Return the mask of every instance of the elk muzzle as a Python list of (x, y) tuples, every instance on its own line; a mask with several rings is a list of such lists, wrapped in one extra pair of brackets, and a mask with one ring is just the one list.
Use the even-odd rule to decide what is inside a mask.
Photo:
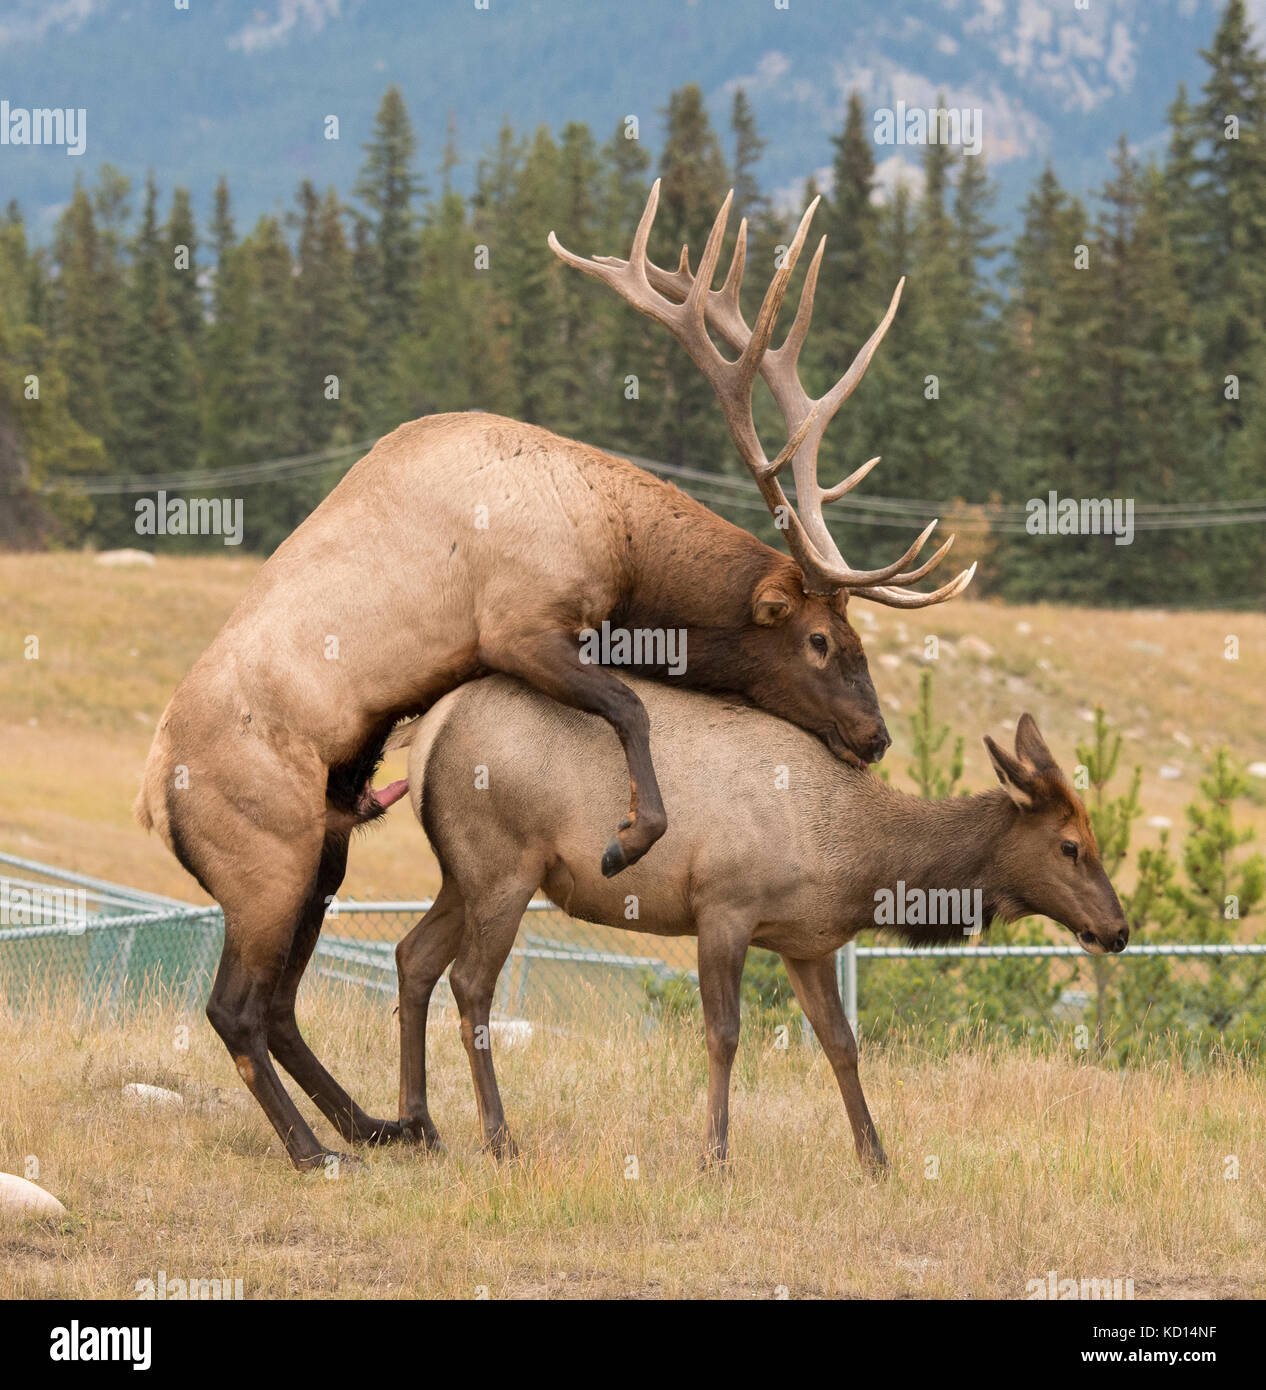
[(1086, 951), (1093, 954), (1115, 954), (1124, 951), (1129, 937), (1129, 926), (1124, 922), (1112, 924), (1104, 928), (1088, 928), (1077, 932), (1078, 941)]

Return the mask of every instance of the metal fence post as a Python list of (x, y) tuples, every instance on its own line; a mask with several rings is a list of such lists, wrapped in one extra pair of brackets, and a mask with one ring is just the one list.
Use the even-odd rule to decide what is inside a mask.
[(837, 980), (847, 1020), (860, 1046), (858, 1035), (857, 1004), (857, 959), (855, 942), (850, 941), (837, 951)]

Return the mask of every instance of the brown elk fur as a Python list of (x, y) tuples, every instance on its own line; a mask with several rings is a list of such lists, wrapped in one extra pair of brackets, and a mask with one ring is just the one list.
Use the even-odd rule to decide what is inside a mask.
[[(443, 868), (443, 886), (433, 908), (398, 948), (402, 1048), (401, 1119), (430, 1144), (438, 1141), (425, 1101), (426, 1010), (432, 988), (449, 963), (487, 1141), (498, 1152), (510, 1146), (489, 1050), (474, 1043), (488, 1019), (496, 981), (532, 894), (541, 886), (562, 909), (583, 920), (663, 935), (696, 935), (710, 1070), (706, 1155), (725, 1156), (729, 1074), (738, 1036), (740, 976), (750, 944), (780, 953), (801, 1003), (836, 1071), (861, 1159), (872, 1165), (886, 1162), (858, 1082), (856, 1047), (835, 986), (833, 952), (877, 921), (877, 894), (883, 891), (980, 892), (980, 929), (993, 918), (1044, 914), (1068, 927), (1089, 951), (1121, 950), (1128, 934), (1121, 907), (1103, 868), (1085, 808), (1057, 767), (1030, 716), (1020, 720), (1014, 756), (986, 739), (1002, 789), (936, 803), (900, 793), (867, 772), (839, 763), (801, 729), (732, 702), (636, 682), (665, 771), (663, 788), (672, 821), (658, 850), (612, 883), (595, 868), (603, 824), (622, 794), (622, 769), (597, 720), (551, 703), (520, 683), (498, 677), (450, 693), (410, 732), (409, 793)], [(915, 943), (963, 939), (962, 921), (896, 927)], [(487, 769), (487, 789), (471, 792), (476, 766)]]
[[(382, 439), (267, 561), (218, 636), (177, 688), (158, 725), (135, 810), (225, 910), (226, 946), (207, 1012), (298, 1166), (318, 1164), (325, 1152), (280, 1083), (268, 1055), (271, 1050), (347, 1140), (395, 1138), (399, 1127), (363, 1113), (307, 1049), (294, 1023), (293, 996), (319, 932), (324, 905), (343, 881), (349, 831), (383, 805), (370, 783), (394, 722), (424, 712), (446, 691), (494, 670), (517, 675), (551, 697), (605, 718), (622, 739), (634, 790), (632, 807), (602, 858), (608, 873), (637, 862), (665, 825), (642, 702), (612, 671), (579, 662), (576, 634), (607, 619), (627, 627), (686, 628), (688, 658), (681, 684), (732, 692), (813, 730), (842, 758), (878, 758), (888, 741), (860, 641), (846, 618), (846, 596), (806, 596), (795, 563), (666, 483), (622, 460), (538, 429), (479, 412), (419, 419)], [(809, 644), (814, 633), (826, 640), (825, 655)]]

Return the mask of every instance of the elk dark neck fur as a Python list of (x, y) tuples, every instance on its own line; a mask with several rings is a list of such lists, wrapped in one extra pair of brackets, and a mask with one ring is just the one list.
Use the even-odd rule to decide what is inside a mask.
[(638, 524), (626, 527), (626, 550), (630, 581), (624, 600), (609, 618), (613, 625), (631, 628), (685, 628), (688, 632), (687, 673), (675, 684), (720, 691), (742, 691), (751, 684), (735, 634), (751, 622), (752, 597), (763, 580), (781, 581), (793, 594), (800, 591), (801, 573), (791, 559), (703, 506), (676, 487), (639, 471), (638, 491), (631, 500), (630, 515), (635, 508)]
[[(900, 880), (908, 890), (981, 890), (985, 928), (996, 914), (1012, 920), (1028, 911), (1006, 879), (998, 848), (1020, 814), (1005, 791), (999, 788), (975, 795), (934, 801), (897, 791), (870, 775), (842, 768), (839, 775), (849, 779), (844, 824), (836, 823), (824, 851), (844, 878), (856, 881), (860, 872), (868, 896), (880, 888), (894, 889)], [(901, 935), (916, 945), (962, 940), (962, 927), (951, 923), (900, 927)]]

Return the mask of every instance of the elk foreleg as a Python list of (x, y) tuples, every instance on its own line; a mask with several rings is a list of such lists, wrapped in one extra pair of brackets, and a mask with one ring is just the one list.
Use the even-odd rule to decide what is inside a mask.
[(702, 1165), (724, 1162), (728, 1152), (729, 1097), (732, 1067), (740, 1035), (740, 996), (741, 980), (750, 934), (750, 925), (729, 914), (701, 914), (698, 923), (698, 977), (704, 1016), (709, 1072), (707, 1112)]
[(629, 812), (609, 841), (602, 858), (602, 873), (610, 878), (640, 859), (666, 830), (666, 818), (651, 755), (648, 715), (639, 697), (609, 669), (582, 663), (576, 637), (561, 630), (516, 637), (513, 641), (480, 649), (481, 664), (518, 677), (562, 703), (600, 716), (614, 728), (623, 746), (629, 771), (631, 794)]
[(833, 956), (826, 956), (812, 960), (792, 958), (784, 955), (783, 959), (796, 995), (833, 1069), (845, 1104), (858, 1156), (864, 1168), (876, 1176), (882, 1175), (890, 1166), (869, 1112), (859, 1079), (857, 1044), (842, 1005), (836, 980)]

